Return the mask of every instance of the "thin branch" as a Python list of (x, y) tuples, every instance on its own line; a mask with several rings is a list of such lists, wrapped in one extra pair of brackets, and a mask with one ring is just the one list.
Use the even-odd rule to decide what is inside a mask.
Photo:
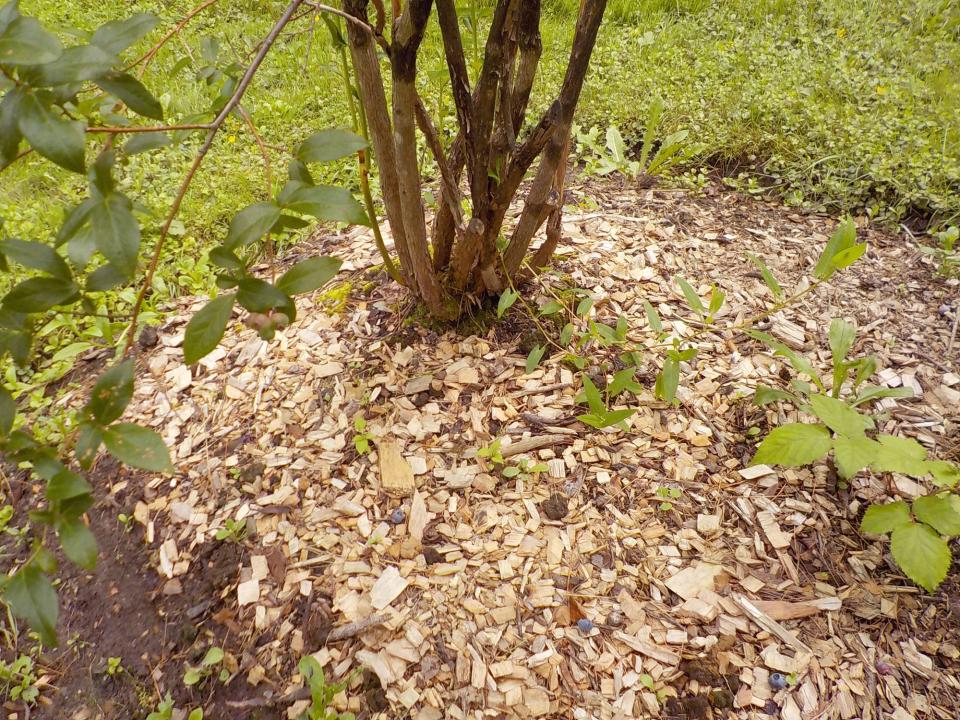
[(162, 47), (172, 38), (176, 35), (198, 14), (220, 0), (206, 0), (189, 12), (178, 24), (167, 33), (141, 57), (133, 62), (125, 68), (128, 71), (134, 67), (143, 64), (138, 73), (138, 77), (142, 78), (147, 68)]
[(343, 10), (310, 0), (304, 0), (304, 4), (319, 11), (328, 13), (342, 17), (359, 28), (374, 36), (377, 34), (374, 28), (360, 18), (349, 13)]
[(99, 134), (126, 134), (160, 132), (187, 131), (194, 130), (210, 130), (214, 127), (214, 123), (207, 123), (205, 124), (163, 125), (159, 126), (134, 126), (128, 127), (106, 126), (90, 126), (85, 128), (86, 133)]
[[(469, 77), (454, 0), (437, 0), (438, 21), (441, 30), (446, 60), (449, 70), (453, 97), (460, 130), (466, 141), (468, 146), (472, 146), (472, 127), (474, 111), (473, 99), (470, 87)], [(471, 157), (468, 153), (468, 173), (472, 175)]]
[(441, 177), (442, 187), (441, 197), (448, 206), (454, 219), (455, 227), (458, 233), (462, 230), (463, 221), (460, 200), (460, 194), (457, 182), (446, 158), (438, 132), (420, 96), (417, 96), (416, 113), (417, 123), (438, 166)]
[(136, 334), (137, 320), (146, 295), (152, 285), (152, 280), (157, 269), (165, 242), (169, 235), (169, 231), (190, 186), (206, 155), (212, 146), (217, 133), (233, 110), (239, 103), (263, 61), (284, 27), (288, 24), (303, 0), (291, 0), (283, 14), (274, 25), (262, 44), (260, 50), (247, 69), (231, 97), (211, 124), (204, 141), (198, 152), (179, 189), (162, 228), (143, 282), (138, 292), (131, 315), (131, 321), (123, 354), (128, 354), (133, 345)]

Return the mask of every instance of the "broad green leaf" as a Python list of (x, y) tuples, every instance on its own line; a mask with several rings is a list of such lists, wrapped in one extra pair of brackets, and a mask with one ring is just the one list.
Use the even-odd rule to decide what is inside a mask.
[(311, 216), (319, 220), (360, 225), (371, 225), (363, 207), (346, 188), (321, 185), (300, 187), (284, 200), (284, 209)]
[(129, 278), (136, 270), (141, 238), (140, 228), (131, 210), (132, 206), (128, 198), (118, 193), (111, 193), (92, 207), (90, 214), (91, 229), (98, 249), (119, 271)]
[(201, 662), (201, 666), (208, 666), (215, 665), (222, 661), (224, 657), (224, 651), (218, 647), (210, 647)]
[(367, 147), (367, 142), (361, 137), (349, 131), (340, 129), (330, 129), (315, 133), (302, 143), (297, 150), (296, 157), (306, 163), (331, 161), (351, 155)]
[(851, 265), (863, 255), (867, 248), (867, 242), (854, 245), (839, 252), (832, 259), (833, 267), (837, 270), (843, 269)]
[(833, 363), (837, 365), (845, 361), (847, 355), (855, 339), (856, 333), (856, 326), (840, 318), (834, 318), (831, 322), (828, 334), (829, 343), (831, 350)]
[(757, 386), (754, 395), (754, 403), (759, 406), (763, 406), (776, 401), (785, 401), (797, 404), (798, 400), (794, 395), (786, 391), (765, 386)]
[(158, 132), (152, 132), (148, 133), (137, 133), (123, 145), (123, 151), (128, 155), (132, 155), (153, 150), (171, 145), (172, 142), (169, 136), (164, 133)]
[(88, 570), (93, 570), (96, 564), (98, 549), (96, 538), (82, 519), (78, 518), (59, 523), (58, 532), (61, 545), (67, 557), (77, 565)]
[(875, 441), (862, 434), (849, 436), (839, 435), (834, 438), (834, 450), (837, 467), (840, 474), (843, 478), (850, 478), (861, 470), (869, 466), (875, 459), (880, 449), (880, 445)]
[(526, 360), (525, 370), (527, 374), (532, 373), (534, 369), (538, 366), (546, 350), (546, 345), (536, 345), (530, 352)]
[(809, 397), (809, 402), (815, 415), (825, 424), (836, 433), (847, 436), (862, 436), (865, 430), (873, 428), (874, 424), (872, 419), (857, 412), (844, 402), (835, 398), (823, 395), (816, 394)]
[(829, 239), (814, 269), (814, 275), (819, 279), (824, 280), (828, 278), (839, 268), (835, 263), (835, 256), (853, 246), (856, 242), (856, 226), (850, 218), (842, 221)]
[(24, 313), (43, 312), (53, 307), (67, 302), (77, 295), (79, 289), (72, 281), (59, 278), (47, 277), (37, 277), (23, 281), (13, 288), (3, 299), (3, 308)]
[(497, 317), (502, 318), (507, 311), (512, 307), (519, 297), (519, 294), (513, 290), (508, 288), (499, 297), (497, 309)]
[(17, 156), (22, 136), (18, 124), (19, 104), (23, 93), (18, 87), (0, 97), (0, 168), (12, 163)]
[(0, 35), (0, 64), (10, 66), (43, 64), (56, 60), (62, 52), (62, 45), (55, 35), (45, 30), (35, 18), (20, 16), (11, 21)]
[(86, 224), (89, 219), (89, 215), (93, 207), (98, 201), (91, 197), (88, 197), (79, 204), (71, 209), (67, 214), (63, 224), (58, 232), (55, 245), (59, 246), (72, 239)]
[(86, 289), (89, 292), (100, 292), (110, 290), (123, 284), (127, 281), (128, 276), (112, 263), (106, 263), (95, 270), (87, 276)]
[(550, 300), (540, 308), (539, 313), (542, 316), (547, 316), (555, 314), (562, 311), (565, 308), (562, 304), (554, 300)]
[(200, 670), (196, 668), (190, 667), (185, 671), (183, 678), (184, 685), (189, 687), (198, 684), (202, 678)]
[(77, 439), (74, 448), (75, 457), (82, 468), (89, 469), (95, 459), (103, 440), (102, 429), (90, 422), (82, 422), (78, 429)]
[(264, 236), (280, 217), (281, 209), (272, 202), (260, 202), (249, 206), (239, 212), (231, 222), (227, 238), (224, 244), (231, 249), (248, 245)]
[(227, 270), (242, 271), (245, 269), (245, 264), (233, 251), (223, 246), (217, 246), (210, 251), (209, 258), (212, 263)]
[(948, 544), (927, 525), (916, 523), (911, 523), (898, 526), (891, 534), (891, 548), (894, 559), (898, 565), (912, 581), (931, 592), (935, 591), (944, 579), (950, 567), (951, 556)]
[(669, 357), (664, 360), (663, 366), (656, 379), (654, 391), (657, 398), (669, 403), (673, 403), (676, 398), (676, 393), (679, 386), (679, 360), (675, 358)]
[(880, 446), (872, 467), (875, 471), (884, 472), (895, 472), (918, 477), (924, 476), (929, 470), (925, 461), (926, 455), (926, 450), (919, 442), (910, 438), (904, 438), (888, 435), (880, 435), (876, 438)]
[(676, 280), (680, 287), (690, 308), (700, 315), (707, 314), (706, 308), (703, 303), (699, 295), (693, 287), (682, 277), (676, 276)]
[(774, 354), (782, 356), (786, 358), (795, 371), (807, 375), (821, 391), (825, 390), (822, 382), (816, 370), (809, 361), (805, 358), (799, 355), (781, 342), (776, 340), (770, 334), (755, 330), (747, 330), (746, 334), (762, 342), (769, 347), (774, 350)]
[(913, 389), (904, 387), (898, 388), (885, 388), (873, 386), (864, 386), (851, 405), (857, 406), (873, 400), (890, 397), (891, 398), (913, 397)]
[(124, 72), (111, 71), (96, 79), (95, 82), (100, 88), (121, 100), (132, 110), (142, 116), (159, 120), (163, 120), (163, 110), (160, 103), (139, 80)]
[(137, 13), (129, 18), (121, 20), (111, 20), (98, 28), (91, 39), (91, 44), (98, 46), (113, 54), (119, 53), (147, 34), (158, 24), (159, 20), (156, 16), (148, 13)]
[(283, 274), (276, 282), (277, 289), (289, 296), (310, 292), (319, 288), (325, 284), (336, 275), (343, 263), (340, 259), (332, 257), (313, 257), (298, 263)]
[(927, 467), (933, 477), (933, 483), (939, 487), (943, 487), (952, 488), (957, 486), (960, 481), (960, 467), (945, 461), (927, 461)]
[(586, 317), (589, 313), (594, 303), (593, 297), (586, 296), (578, 304), (576, 310), (576, 315), (580, 317)]
[(12, 429), (16, 413), (16, 403), (11, 393), (4, 387), (0, 386), (0, 437), (4, 437), (8, 435)]
[(57, 644), (56, 625), (59, 611), (57, 595), (48, 577), (38, 568), (31, 564), (22, 568), (9, 579), (4, 589), (4, 600), (18, 617), (26, 620), (29, 625), (40, 637), (45, 646), (54, 648)]
[(290, 300), (287, 295), (268, 282), (254, 278), (245, 278), (239, 282), (236, 298), (240, 305), (251, 312), (262, 313), (279, 308), (285, 308), (290, 305)]
[(711, 317), (715, 315), (722, 307), (725, 300), (725, 293), (715, 285), (711, 288), (710, 303), (708, 309), (708, 315)]
[(92, 81), (109, 71), (118, 60), (116, 56), (99, 47), (91, 45), (82, 45), (68, 48), (53, 62), (27, 69), (23, 73), (32, 85), (43, 87), (54, 87)]
[(748, 252), (747, 257), (757, 268), (760, 273), (763, 280), (774, 296), (777, 301), (783, 299), (783, 291), (781, 286), (764, 261), (757, 255)]
[(92, 492), (92, 488), (82, 476), (68, 469), (63, 469), (58, 472), (48, 481), (45, 496), (52, 501), (66, 500), (84, 495), (88, 495)]
[(85, 169), (85, 136), (83, 123), (64, 119), (49, 105), (44, 103), (34, 94), (26, 94), (20, 103), (19, 129), (37, 152), (58, 165), (77, 173), (83, 173)]
[(216, 348), (223, 336), (232, 313), (235, 296), (230, 294), (220, 296), (212, 300), (193, 316), (186, 327), (183, 347), (184, 351), (184, 360), (189, 365), (195, 363)]
[(52, 276), (66, 280), (72, 280), (72, 273), (63, 258), (51, 246), (44, 243), (26, 241), (15, 239), (7, 239), (0, 242), (0, 254), (7, 256), (22, 265), (45, 272)]
[(824, 457), (830, 451), (832, 444), (830, 433), (826, 427), (819, 425), (795, 423), (776, 427), (761, 443), (751, 463), (795, 467), (808, 465)]
[(606, 411), (606, 406), (600, 392), (594, 383), (588, 375), (584, 374), (582, 377), (583, 393), (592, 414), (597, 415), (603, 415)]
[(168, 450), (159, 434), (147, 428), (131, 423), (118, 423), (107, 428), (103, 434), (104, 443), (108, 451), (119, 460), (128, 465), (153, 472), (167, 472), (173, 470)]
[(624, 391), (628, 390), (635, 394), (642, 392), (643, 389), (641, 385), (635, 381), (635, 368), (628, 368), (616, 372), (606, 389), (609, 397), (615, 397)]
[(650, 327), (654, 332), (660, 334), (663, 330), (663, 325), (659, 314), (652, 304), (644, 299), (643, 303), (648, 323)]
[(929, 525), (942, 535), (951, 536), (960, 535), (960, 496), (950, 493), (935, 495), (930, 495), (917, 498), (913, 503), (912, 510), (917, 519)]
[(570, 343), (575, 329), (572, 323), (566, 323), (562, 329), (560, 335), (559, 342), (561, 346), (566, 346)]
[(134, 388), (134, 365), (132, 359), (127, 359), (116, 365), (101, 375), (94, 387), (89, 401), (86, 408), (94, 419), (102, 425), (107, 425), (118, 419), (122, 414), (132, 397)]
[(891, 503), (870, 505), (867, 509), (861, 522), (861, 530), (868, 533), (881, 534), (887, 534), (899, 527), (912, 522), (908, 505), (902, 501), (896, 501)]

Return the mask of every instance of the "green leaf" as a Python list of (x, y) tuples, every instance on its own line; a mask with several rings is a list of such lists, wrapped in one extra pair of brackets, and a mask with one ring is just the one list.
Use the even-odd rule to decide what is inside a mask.
[(40, 637), (45, 646), (54, 648), (57, 644), (56, 625), (59, 611), (57, 595), (48, 577), (39, 569), (31, 565), (27, 565), (14, 574), (4, 586), (4, 600), (9, 604), (15, 615), (26, 620), (29, 625)]
[(212, 263), (227, 270), (239, 271), (243, 271), (246, 267), (243, 261), (231, 250), (223, 246), (217, 246), (210, 251), (209, 258)]
[(708, 315), (711, 317), (715, 315), (722, 307), (725, 300), (725, 293), (715, 285), (711, 288), (710, 303), (708, 309)]
[(24, 313), (43, 312), (57, 305), (65, 304), (77, 295), (79, 289), (72, 281), (50, 277), (37, 277), (23, 281), (13, 288), (3, 299), (3, 308)]
[(122, 20), (112, 20), (99, 27), (94, 34), (91, 40), (91, 44), (96, 45), (113, 54), (119, 53), (150, 32), (159, 22), (159, 18), (149, 13), (137, 13), (129, 18)]
[(19, 129), (37, 152), (53, 162), (73, 172), (81, 173), (85, 172), (85, 136), (83, 123), (62, 119), (54, 112), (49, 104), (43, 104), (35, 94), (27, 94), (22, 99), (20, 105)]
[(578, 304), (576, 310), (576, 315), (580, 317), (586, 317), (589, 313), (594, 303), (593, 297), (586, 296)]
[(831, 322), (828, 335), (834, 366), (844, 362), (855, 339), (857, 326), (840, 318), (834, 318)]
[(917, 498), (913, 503), (912, 510), (917, 519), (929, 525), (942, 535), (949, 536), (955, 536), (960, 535), (960, 496), (948, 493), (936, 495), (930, 495)]
[(911, 523), (910, 510), (908, 505), (902, 501), (896, 501), (891, 503), (870, 505), (867, 509), (861, 522), (861, 530), (868, 533), (879, 534), (886, 534), (903, 525)]
[(792, 350), (783, 343), (778, 341), (768, 334), (757, 330), (747, 330), (746, 334), (755, 339), (759, 340), (769, 347), (774, 350), (774, 354), (785, 357), (796, 372), (806, 374), (822, 392), (825, 388), (816, 370), (809, 361)]
[(284, 199), (284, 209), (311, 216), (319, 220), (369, 226), (370, 221), (363, 207), (346, 188), (321, 185), (300, 187)]
[(642, 392), (642, 386), (634, 380), (635, 372), (635, 368), (627, 368), (616, 372), (606, 389), (609, 397), (616, 397), (624, 391), (629, 390), (635, 394)]
[(829, 278), (838, 268), (835, 262), (835, 257), (840, 253), (852, 247), (856, 242), (856, 226), (850, 218), (842, 221), (829, 239), (814, 269), (815, 277), (822, 280)]
[(217, 297), (211, 301), (193, 316), (186, 327), (183, 347), (185, 362), (189, 365), (195, 363), (216, 348), (223, 336), (232, 313), (235, 295), (230, 294)]
[(148, 133), (137, 133), (123, 145), (123, 151), (128, 155), (132, 155), (153, 150), (171, 145), (172, 142), (169, 136), (164, 133), (158, 132), (152, 132)]
[(594, 415), (603, 415), (606, 411), (606, 406), (600, 392), (594, 383), (588, 375), (584, 374), (582, 377), (583, 392), (589, 408)]
[(0, 64), (10, 66), (43, 64), (56, 60), (63, 51), (60, 41), (52, 34), (45, 30), (35, 18), (21, 16), (13, 19), (0, 35)]
[(945, 461), (927, 461), (927, 467), (933, 477), (933, 484), (942, 487), (954, 488), (960, 481), (960, 468), (953, 464)]
[(89, 292), (101, 292), (113, 289), (125, 283), (128, 276), (124, 273), (115, 265), (110, 262), (101, 266), (87, 276), (86, 289)]
[(658, 334), (663, 331), (663, 325), (659, 314), (652, 304), (644, 299), (643, 303), (648, 323), (651, 329)]
[(519, 297), (519, 294), (513, 290), (508, 288), (501, 295), (498, 302), (497, 311), (497, 317), (502, 318), (507, 311), (512, 307)]
[(676, 398), (676, 393), (679, 386), (679, 376), (680, 370), (679, 361), (677, 358), (669, 357), (664, 360), (663, 367), (657, 376), (654, 389), (655, 397), (669, 403), (673, 403)]
[(196, 668), (189, 667), (186, 671), (183, 677), (183, 681), (186, 686), (196, 685), (202, 678), (200, 670)]
[(52, 501), (66, 500), (90, 494), (92, 489), (83, 476), (64, 468), (58, 472), (48, 481), (45, 494), (48, 499)]
[(147, 428), (131, 423), (120, 423), (111, 426), (104, 431), (103, 438), (107, 450), (119, 460), (128, 465), (153, 472), (167, 472), (173, 470), (168, 450), (159, 434)]
[(82, 468), (86, 469), (90, 468), (102, 443), (103, 436), (101, 428), (89, 422), (81, 422), (78, 431), (77, 439), (74, 448), (75, 457)]
[(700, 315), (706, 315), (707, 311), (700, 297), (694, 288), (682, 277), (676, 276), (676, 280), (680, 287), (690, 308)]
[(834, 438), (834, 450), (837, 467), (840, 474), (843, 478), (851, 478), (859, 471), (869, 466), (875, 459), (880, 449), (880, 445), (875, 441), (861, 434), (848, 436), (839, 435)]
[(110, 71), (112, 66), (118, 61), (115, 55), (93, 45), (82, 45), (68, 48), (53, 62), (31, 68), (24, 74), (31, 84), (36, 86), (51, 87), (67, 85), (91, 81)]
[(866, 429), (874, 428), (874, 423), (872, 419), (859, 413), (844, 402), (838, 399), (823, 395), (816, 394), (809, 397), (809, 401), (815, 415), (825, 424), (836, 433), (847, 436), (858, 436), (863, 434)]
[(547, 316), (555, 314), (562, 311), (565, 308), (562, 304), (554, 300), (550, 300), (540, 308), (539, 313), (542, 316)]
[(904, 387), (898, 388), (885, 388), (873, 386), (865, 386), (857, 396), (852, 405), (857, 406), (873, 400), (890, 397), (896, 398), (913, 397), (913, 389)]
[(262, 313), (275, 309), (288, 307), (291, 303), (287, 295), (268, 282), (254, 278), (245, 278), (239, 282), (236, 298), (238, 303), (248, 311)]
[(854, 245), (839, 252), (833, 258), (833, 267), (837, 270), (845, 268), (851, 265), (863, 255), (867, 248), (867, 243), (863, 243)]
[(822, 458), (830, 451), (832, 444), (830, 433), (826, 427), (818, 425), (795, 423), (781, 426), (773, 430), (761, 443), (751, 463), (796, 467), (810, 464)]
[(249, 206), (238, 213), (231, 222), (227, 238), (224, 244), (230, 249), (248, 245), (265, 235), (279, 218), (282, 209), (272, 202), (260, 202)]
[(132, 397), (134, 388), (134, 365), (132, 359), (126, 359), (101, 375), (94, 387), (89, 401), (85, 407), (94, 419), (102, 425), (107, 425), (118, 419), (122, 414)]
[(898, 565), (912, 581), (931, 592), (935, 591), (945, 578), (951, 564), (951, 556), (948, 544), (927, 525), (916, 523), (911, 523), (898, 526), (891, 534), (891, 548), (894, 559)]
[(577, 416), (577, 419), (586, 424), (597, 429), (601, 429), (619, 424), (631, 416), (635, 413), (635, 409), (620, 409), (622, 410), (606, 411), (598, 413), (590, 413)]
[(15, 88), (0, 98), (0, 168), (12, 163), (17, 156), (22, 135), (19, 129), (18, 120), (20, 100), (23, 94), (19, 88)]
[(355, 153), (367, 147), (367, 142), (361, 137), (347, 130), (335, 129), (330, 129), (315, 133), (302, 143), (297, 150), (296, 156), (300, 160), (307, 163), (332, 161)]
[(759, 406), (763, 406), (770, 403), (778, 401), (786, 401), (796, 404), (798, 401), (794, 395), (786, 391), (765, 386), (757, 386), (754, 395), (754, 403)]
[(224, 659), (224, 651), (218, 647), (209, 648), (201, 662), (201, 666), (209, 666), (218, 664)]
[(139, 80), (124, 72), (111, 71), (96, 79), (95, 82), (100, 88), (121, 100), (132, 110), (142, 116), (159, 120), (163, 120), (163, 109), (160, 103)]
[(546, 350), (546, 345), (536, 345), (530, 352), (526, 360), (525, 371), (528, 374), (532, 373), (539, 364)]
[(781, 286), (764, 261), (757, 255), (748, 252), (747, 257), (758, 269), (764, 282), (771, 291), (777, 301), (783, 299), (783, 291)]
[(877, 440), (880, 445), (877, 455), (872, 465), (873, 470), (880, 472), (895, 472), (918, 477), (924, 476), (929, 470), (925, 461), (927, 450), (914, 439), (897, 437), (889, 435), (878, 435)]
[(289, 296), (310, 292), (319, 288), (325, 284), (336, 275), (343, 263), (340, 259), (332, 257), (313, 257), (296, 264), (281, 276), (276, 283), (277, 289)]
[(58, 532), (60, 542), (67, 557), (77, 565), (88, 570), (93, 570), (96, 564), (98, 549), (96, 538), (88, 527), (78, 518), (59, 523)]
[(133, 275), (136, 269), (141, 237), (139, 225), (132, 213), (130, 200), (118, 193), (111, 193), (93, 206), (90, 215), (91, 228), (97, 247), (106, 259), (128, 278)]
[(8, 435), (12, 429), (16, 413), (16, 403), (11, 393), (4, 387), (0, 386), (0, 437), (4, 437)]
[(7, 239), (0, 242), (0, 253), (27, 267), (43, 271), (55, 277), (67, 280), (72, 280), (72, 274), (67, 264), (54, 248), (44, 243), (31, 242), (15, 239)]

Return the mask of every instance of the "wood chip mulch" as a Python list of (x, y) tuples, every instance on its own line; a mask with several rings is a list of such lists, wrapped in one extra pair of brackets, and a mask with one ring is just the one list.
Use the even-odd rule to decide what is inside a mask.
[[(957, 719), (960, 706), (960, 586), (956, 570), (934, 597), (917, 590), (893, 566), (886, 543), (857, 533), (865, 505), (888, 496), (913, 497), (929, 489), (909, 478), (862, 475), (844, 489), (826, 464), (797, 471), (748, 466), (757, 434), (796, 417), (796, 412), (750, 404), (756, 384), (785, 386), (785, 363), (750, 338), (721, 329), (762, 310), (770, 296), (744, 253), (758, 253), (789, 288), (810, 271), (834, 221), (722, 193), (699, 195), (596, 183), (571, 190), (557, 271), (538, 280), (539, 303), (571, 286), (592, 292), (595, 318), (613, 323), (621, 312), (631, 321), (631, 337), (650, 340), (642, 300), (657, 306), (670, 333), (687, 338), (696, 330), (673, 278), (680, 274), (705, 292), (715, 282), (728, 294), (717, 328), (697, 340), (699, 355), (684, 369), (677, 408), (654, 400), (651, 383), (661, 357), (653, 352), (629, 431), (590, 429), (574, 420), (579, 382), (557, 354), (526, 375), (523, 337), (505, 337), (496, 324), (481, 336), (441, 334), (405, 321), (403, 291), (366, 278), (378, 257), (364, 228), (316, 240), (312, 249), (342, 256), (351, 286), (345, 305), (329, 313), (339, 294), (322, 291), (299, 303), (300, 319), (269, 344), (236, 322), (219, 349), (191, 369), (181, 363), (184, 322), (203, 300), (184, 301), (181, 315), (161, 329), (159, 346), (142, 360), (146, 369), (127, 417), (159, 429), (173, 450), (177, 475), (150, 478), (136, 510), (167, 592), (175, 594), (193, 555), (230, 519), (249, 522), (252, 551), (216, 620), (234, 623), (249, 645), (231, 682), (252, 684), (271, 703), (301, 686), (295, 661), (311, 652), (334, 678), (363, 665), (379, 678), (390, 718), (610, 718)], [(914, 241), (869, 230), (871, 248), (858, 265), (767, 323), (767, 331), (829, 368), (826, 328), (834, 315), (858, 321), (857, 353), (876, 353), (882, 360), (881, 384), (915, 388), (915, 399), (883, 401), (882, 430), (914, 436), (942, 458), (957, 460), (960, 412), (959, 341), (951, 341), (958, 286), (936, 278)], [(549, 471), (508, 477), (476, 451), (498, 439), (507, 462), (544, 462)], [(364, 417), (372, 451), (364, 455), (353, 445), (356, 416)], [(371, 711), (357, 687), (337, 699), (343, 709)], [(296, 719), (306, 700), (279, 707)]]

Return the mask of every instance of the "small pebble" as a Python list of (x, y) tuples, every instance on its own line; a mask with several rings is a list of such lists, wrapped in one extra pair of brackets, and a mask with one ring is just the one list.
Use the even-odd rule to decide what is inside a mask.
[(787, 688), (787, 677), (781, 673), (776, 672), (769, 675), (769, 684), (772, 689), (777, 690), (781, 690)]
[(608, 615), (606, 619), (606, 624), (612, 627), (621, 627), (624, 623), (624, 614), (619, 610), (614, 608)]
[(399, 525), (403, 523), (406, 519), (405, 512), (402, 508), (397, 508), (390, 513), (389, 519), (390, 523), (394, 525)]
[(582, 634), (587, 635), (594, 629), (594, 625), (592, 621), (586, 618), (582, 618), (577, 621), (577, 626)]

